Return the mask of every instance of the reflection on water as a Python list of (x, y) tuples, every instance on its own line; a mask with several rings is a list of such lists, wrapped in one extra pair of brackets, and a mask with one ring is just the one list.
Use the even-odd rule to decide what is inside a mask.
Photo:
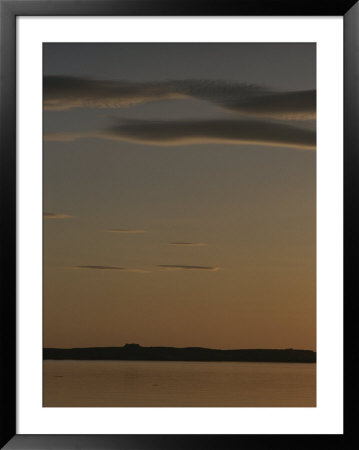
[(316, 364), (282, 363), (211, 362), (104, 361), (49, 361), (44, 361), (43, 406), (114, 407), (269, 407), (312, 407), (316, 405)]

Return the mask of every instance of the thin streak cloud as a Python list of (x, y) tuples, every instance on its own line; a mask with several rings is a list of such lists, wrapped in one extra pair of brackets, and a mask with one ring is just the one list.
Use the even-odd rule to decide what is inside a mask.
[(78, 265), (80, 266), (75, 266), (72, 268), (77, 269), (93, 270), (112, 271), (130, 272), (137, 273), (149, 273), (150, 271), (142, 269), (132, 268), (123, 267), (117, 266), (97, 265)]
[(189, 271), (217, 271), (221, 268), (217, 267), (207, 266), (184, 265), (158, 265), (158, 267), (164, 270), (171, 271), (182, 271), (180, 270)]
[(196, 247), (206, 246), (209, 244), (198, 242), (171, 242), (167, 245), (178, 246)]
[[(153, 145), (175, 146), (193, 144), (215, 143), (232, 144), (248, 144), (270, 146), (280, 146), (314, 150), (316, 146), (316, 132), (282, 123), (259, 120), (218, 120), (154, 121), (123, 119), (116, 124), (102, 131), (80, 134), (75, 132), (72, 140), (89, 137)], [(45, 135), (44, 140), (49, 141), (62, 142), (61, 133)], [(65, 133), (66, 141), (70, 141), (70, 133)]]
[(225, 109), (238, 113), (248, 115), (286, 119), (309, 120), (316, 117), (316, 90), (292, 91), (281, 91), (271, 90), (262, 86), (250, 84), (230, 82), (219, 80), (179, 80), (148, 82), (111, 81), (61, 76), (45, 76), (44, 81), (44, 108), (48, 110), (64, 110), (74, 108), (120, 108), (148, 102), (188, 98), (207, 101)]
[(68, 219), (72, 217), (73, 216), (61, 213), (56, 213), (44, 212), (43, 216), (44, 216), (45, 219)]
[(149, 230), (139, 229), (106, 229), (105, 232), (115, 233), (130, 234), (138, 234), (147, 233), (148, 231)]

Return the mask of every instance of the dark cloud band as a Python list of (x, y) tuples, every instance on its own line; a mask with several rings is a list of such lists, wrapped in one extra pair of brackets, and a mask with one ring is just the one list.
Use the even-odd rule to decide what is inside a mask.
[(146, 144), (165, 145), (175, 145), (207, 143), (253, 144), (275, 146), (282, 146), (314, 149), (316, 144), (316, 135), (313, 131), (275, 122), (254, 120), (202, 120), (180, 121), (157, 121), (123, 120), (117, 124), (100, 133), (104, 138), (125, 141), (132, 141)]
[(316, 135), (314, 131), (276, 122), (255, 120), (202, 120), (180, 121), (153, 121), (131, 120), (122, 120), (105, 130), (81, 134), (76, 132), (72, 135), (66, 132), (63, 137), (62, 133), (48, 134), (43, 138), (47, 141), (55, 141), (59, 142), (75, 140), (83, 138), (97, 138), (140, 143), (150, 145), (178, 145), (212, 143), (243, 144), (252, 144), (270, 146), (281, 146), (315, 150), (316, 144)]
[(44, 108), (48, 110), (64, 110), (72, 108), (119, 108), (149, 102), (189, 98), (207, 101), (226, 109), (242, 114), (264, 117), (269, 117), (285, 119), (314, 119), (316, 114), (316, 91), (312, 90), (283, 92), (267, 89), (261, 86), (242, 83), (227, 82), (219, 80), (178, 80), (137, 83), (126, 81), (110, 81), (60, 76), (45, 76), (44, 81)]

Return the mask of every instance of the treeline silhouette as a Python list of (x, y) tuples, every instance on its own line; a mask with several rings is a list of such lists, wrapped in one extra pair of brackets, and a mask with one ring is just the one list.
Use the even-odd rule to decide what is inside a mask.
[(43, 360), (126, 360), (149, 361), (221, 361), (254, 362), (282, 362), (305, 363), (316, 363), (316, 353), (310, 350), (284, 349), (248, 349), (228, 350), (210, 349), (198, 347), (177, 348), (175, 347), (143, 347), (137, 344), (127, 344), (122, 347), (102, 347), (62, 349), (58, 348), (43, 348)]

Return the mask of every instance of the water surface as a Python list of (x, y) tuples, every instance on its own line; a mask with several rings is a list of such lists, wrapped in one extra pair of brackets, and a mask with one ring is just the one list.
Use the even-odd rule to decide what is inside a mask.
[(122, 361), (63, 361), (45, 360), (44, 365), (43, 406), (84, 407), (314, 407), (316, 403), (316, 364), (294, 363), (214, 362)]

